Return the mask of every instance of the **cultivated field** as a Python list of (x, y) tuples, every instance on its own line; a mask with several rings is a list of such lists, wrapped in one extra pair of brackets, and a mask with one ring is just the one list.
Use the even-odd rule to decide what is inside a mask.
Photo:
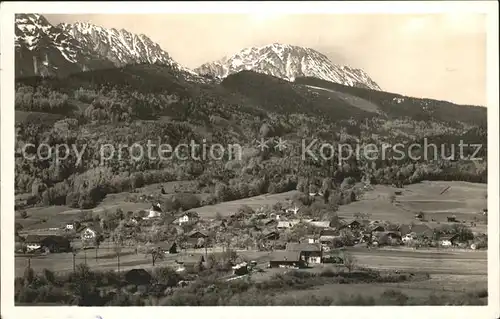
[(243, 199), (232, 201), (220, 203), (215, 205), (211, 205), (198, 208), (191, 210), (197, 212), (201, 218), (214, 218), (218, 212), (220, 214), (223, 216), (227, 216), (237, 211), (241, 206), (245, 205), (250, 207), (254, 210), (267, 205), (273, 205), (279, 202), (284, 202), (288, 201), (292, 199), (294, 195), (298, 193), (297, 191), (290, 191), (285, 193), (273, 194), (267, 194)]

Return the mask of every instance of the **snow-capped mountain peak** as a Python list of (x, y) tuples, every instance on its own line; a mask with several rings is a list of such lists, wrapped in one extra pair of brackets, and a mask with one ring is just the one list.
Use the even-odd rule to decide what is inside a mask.
[(160, 46), (144, 34), (136, 35), (124, 29), (106, 28), (86, 22), (77, 22), (72, 24), (62, 23), (56, 26), (51, 25), (41, 14), (18, 14), (16, 18), (16, 76), (45, 75), (63, 75), (100, 68), (120, 67), (129, 64), (139, 64), (146, 63), (167, 65), (188, 80), (204, 82), (208, 80), (182, 66), (172, 59)]
[(278, 77), (289, 81), (293, 81), (300, 76), (305, 76), (314, 77), (329, 81), (351, 86), (359, 86), (379, 90), (380, 88), (363, 70), (334, 64), (323, 54), (313, 49), (293, 45), (277, 43), (273, 43), (263, 46), (245, 48), (230, 57), (225, 57), (217, 61), (204, 64), (194, 70), (201, 74), (207, 74), (219, 78), (224, 78), (231, 74), (244, 70), (250, 70)]

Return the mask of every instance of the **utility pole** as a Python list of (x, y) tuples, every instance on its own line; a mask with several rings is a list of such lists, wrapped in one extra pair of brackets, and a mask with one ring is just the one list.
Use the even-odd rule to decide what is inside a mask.
[(76, 250), (73, 250), (72, 254), (73, 258), (73, 272), (76, 272)]

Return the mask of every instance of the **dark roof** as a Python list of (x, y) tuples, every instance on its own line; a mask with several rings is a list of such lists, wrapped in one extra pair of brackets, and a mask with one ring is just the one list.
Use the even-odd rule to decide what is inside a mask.
[(266, 225), (273, 222), (277, 222), (276, 219), (268, 218), (264, 219), (262, 219), (261, 222), (262, 224)]
[(191, 237), (197, 234), (203, 235), (201, 236), (203, 237), (208, 237), (208, 236), (205, 232), (197, 230), (193, 230), (186, 235), (189, 237)]
[(343, 226), (348, 226), (354, 224), (360, 224), (361, 226), (361, 221), (356, 219), (344, 219), (346, 220), (342, 220)]
[(383, 229), (379, 231), (384, 231), (385, 229), (386, 228), (382, 225), (378, 224), (375, 224), (370, 227), (370, 231), (375, 231), (379, 228)]
[(423, 234), (421, 233), (432, 231), (432, 229), (428, 226), (424, 224), (417, 224), (413, 225), (401, 225), (398, 230), (399, 231), (404, 235), (410, 233)]
[(274, 251), (271, 255), (270, 261), (300, 261), (300, 252), (296, 251)]
[(23, 240), (27, 243), (42, 243), (40, 242), (48, 236), (36, 235), (27, 235), (25, 239)]
[(162, 212), (161, 206), (160, 208), (158, 205), (154, 205), (154, 203), (151, 208), (151, 210), (155, 211), (156, 212)]
[(160, 248), (163, 249), (169, 249), (173, 247), (173, 246), (177, 244), (174, 242), (161, 242), (155, 245), (155, 246)]
[(321, 245), (317, 244), (301, 243), (287, 243), (286, 248), (287, 251), (295, 251), (304, 252), (302, 251), (312, 252), (321, 251)]
[(332, 228), (328, 228), (326, 229), (322, 229), (320, 232), (320, 236), (334, 236), (339, 235), (339, 231), (336, 229)]
[(334, 242), (338, 240), (341, 240), (341, 237), (337, 236), (323, 235), (324, 236), (320, 236), (319, 239), (320, 242)]
[(65, 237), (57, 235), (28, 235), (25, 240), (26, 243), (41, 243), (39, 244), (50, 242), (54, 242), (58, 244), (62, 244), (65, 245), (69, 243), (69, 239)]
[(453, 234), (455, 235), (448, 235), (442, 236), (441, 235), (440, 240), (449, 240), (451, 241), (457, 238), (458, 237), (460, 236), (457, 234)]
[(394, 236), (401, 237), (401, 233), (397, 231), (386, 231), (382, 232), (379, 232), (375, 235), (380, 238), (384, 236), (388, 236), (392, 235)]
[(85, 223), (81, 226), (79, 231), (81, 232), (87, 228), (89, 228), (94, 231), (98, 233), (102, 233), (104, 232), (99, 222), (93, 222), (89, 223)]
[(278, 236), (278, 238), (280, 237), (279, 234), (279, 232), (273, 231), (267, 231), (263, 233), (263, 235), (266, 239), (267, 238), (275, 236)]
[(139, 285), (140, 284), (145, 284), (149, 283), (152, 279), (152, 275), (144, 269), (140, 268), (141, 269), (133, 269), (129, 271), (125, 274), (125, 279), (130, 283)]
[(187, 215), (189, 217), (198, 217), (198, 213), (193, 211), (189, 211), (181, 215), (183, 216)]

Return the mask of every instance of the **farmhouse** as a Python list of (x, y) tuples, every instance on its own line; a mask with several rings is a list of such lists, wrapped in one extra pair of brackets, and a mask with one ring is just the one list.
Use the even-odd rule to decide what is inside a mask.
[(392, 231), (387, 231), (385, 232), (380, 232), (375, 235), (374, 243), (376, 243), (379, 245), (397, 245), (401, 244), (402, 240), (400, 232)]
[(404, 236), (408, 234), (412, 234), (425, 237), (426, 238), (431, 238), (433, 234), (433, 233), (432, 229), (428, 226), (424, 224), (413, 224), (415, 225), (409, 224), (411, 225), (401, 225), (398, 229), (402, 236)]
[(188, 247), (197, 248), (201, 248), (205, 246), (208, 235), (204, 232), (196, 230), (193, 230), (187, 234), (187, 240), (186, 244)]
[(232, 266), (233, 271), (234, 275), (236, 275), (240, 276), (248, 273), (249, 272), (248, 268), (248, 264), (246, 262), (242, 262), (242, 263)]
[(288, 229), (294, 226), (292, 224), (290, 221), (279, 221), (277, 225), (277, 228), (280, 229)]
[(263, 219), (261, 220), (261, 224), (267, 227), (276, 227), (278, 225), (278, 221), (275, 220), (277, 219), (273, 219), (267, 218), (269, 219)]
[(94, 241), (97, 237), (102, 235), (103, 231), (99, 224), (100, 223), (93, 223), (83, 227), (80, 231), (81, 240), (89, 242)]
[(357, 220), (345, 220), (343, 224), (339, 229), (349, 228), (353, 229), (357, 229), (361, 226), (361, 222)]
[(28, 235), (24, 240), (25, 243), (28, 251), (31, 251), (39, 249), (42, 247), (42, 241), (43, 237), (38, 235)]
[(198, 239), (201, 238), (207, 238), (208, 236), (205, 232), (197, 230), (194, 230), (190, 232), (186, 235), (190, 238)]
[(322, 251), (321, 245), (317, 244), (287, 243), (286, 248), (287, 251), (295, 251), (299, 252), (300, 257), (308, 264), (314, 264), (321, 263)]
[(299, 207), (298, 209), (295, 205), (295, 207), (286, 209), (285, 211), (287, 214), (291, 214), (296, 215), (298, 213), (299, 209)]
[(339, 235), (339, 231), (333, 228), (328, 228), (320, 230), (320, 236), (335, 236)]
[(161, 217), (162, 211), (160, 204), (160, 203), (155, 204), (157, 205), (152, 205), (152, 206), (148, 212), (148, 213), (147, 217), (144, 218), (149, 219), (157, 218)]
[(385, 231), (385, 227), (382, 225), (372, 225), (369, 229), (369, 231), (374, 232), (383, 232)]
[(328, 221), (309, 221), (308, 223), (313, 226), (320, 228), (329, 228), (330, 226), (330, 222)]
[(274, 251), (271, 256), (271, 258), (268, 264), (268, 268), (290, 267), (291, 268), (301, 268), (305, 267), (305, 262), (301, 257), (300, 252), (296, 251)]
[(170, 254), (175, 254), (178, 252), (177, 247), (178, 249), (176, 242), (163, 242), (158, 245), (158, 249), (159, 248), (164, 252)]
[(333, 246), (336, 247), (341, 244), (342, 239), (341, 236), (329, 236), (325, 235), (319, 237), (318, 242), (322, 244), (323, 245)]
[(459, 235), (457, 234), (453, 235), (447, 236), (442, 236), (440, 239), (440, 240), (439, 244), (444, 247), (450, 247), (457, 244), (458, 243)]
[(178, 218), (178, 224), (181, 225), (185, 223), (191, 222), (197, 220), (198, 218), (198, 217), (197, 213), (193, 212), (188, 212), (182, 215), (182, 216)]
[(448, 222), (457, 222), (456, 217), (457, 216), (448, 216), (447, 219)]
[(71, 249), (70, 241), (66, 237), (54, 235), (43, 236), (37, 235), (28, 235), (25, 239), (26, 246), (28, 251), (31, 251), (44, 248), (48, 250), (48, 251), (52, 253), (57, 252), (69, 252)]
[(280, 236), (278, 232), (274, 231), (268, 231), (270, 232), (266, 232), (263, 234), (263, 238), (267, 240), (278, 240)]
[(186, 271), (186, 268), (192, 269), (197, 267), (201, 267), (205, 261), (205, 259), (202, 255), (198, 255), (196, 256), (192, 254), (179, 261), (175, 261), (178, 265), (177, 272), (181, 272)]
[(405, 235), (402, 237), (402, 242), (406, 244), (410, 243), (417, 239), (416, 235), (414, 234), (410, 233)]

